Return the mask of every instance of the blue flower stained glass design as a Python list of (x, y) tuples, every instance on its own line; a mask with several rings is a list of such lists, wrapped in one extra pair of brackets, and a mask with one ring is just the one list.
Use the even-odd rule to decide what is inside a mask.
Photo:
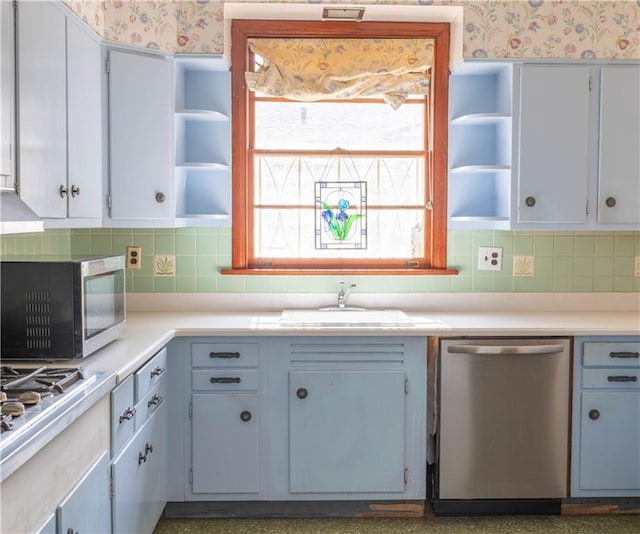
[(322, 182), (315, 182), (315, 198), (316, 212), (315, 237), (316, 249), (365, 249), (367, 241), (366, 212), (366, 182)]

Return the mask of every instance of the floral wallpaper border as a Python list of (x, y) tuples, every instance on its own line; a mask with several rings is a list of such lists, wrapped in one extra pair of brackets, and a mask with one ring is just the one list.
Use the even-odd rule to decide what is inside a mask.
[[(579, 59), (640, 59), (640, 0), (612, 1), (556, 0), (484, 1), (468, 0), (418, 0), (414, 2), (403, 0), (382, 1), (383, 4), (454, 5), (464, 7), (464, 58), (556, 58)], [(62, 0), (66, 4), (106, 40), (129, 44), (176, 53), (222, 53), (224, 49), (223, 26), (223, 3), (206, 0), (130, 1)], [(308, 3), (354, 3), (350, 1), (335, 0), (328, 2), (308, 0)]]

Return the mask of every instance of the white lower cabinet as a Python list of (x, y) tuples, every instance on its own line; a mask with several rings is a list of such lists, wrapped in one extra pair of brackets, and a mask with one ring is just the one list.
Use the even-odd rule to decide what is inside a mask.
[(192, 398), (193, 414), (193, 458), (192, 493), (226, 493), (257, 494), (259, 490), (259, 400), (258, 394), (246, 393), (233, 393), (231, 394), (194, 394)]
[(172, 407), (172, 420), (182, 413), (190, 413), (183, 435), (171, 433), (171, 457), (184, 459), (182, 474), (174, 461), (170, 469), (172, 480), (184, 482), (184, 493), (170, 489), (168, 515), (177, 517), (190, 511), (202, 515), (216, 515), (213, 502), (235, 501), (274, 502), (327, 501), (424, 500), (426, 495), (426, 338), (414, 337), (344, 337), (199, 338), (174, 340), (171, 345), (170, 366), (181, 360), (183, 409)]
[(60, 505), (57, 511), (58, 532), (65, 534), (78, 534), (91, 533), (95, 534), (111, 532), (111, 519), (108, 496), (109, 492), (109, 476), (108, 472), (109, 460), (109, 454), (105, 451)]
[(113, 458), (111, 464), (111, 513), (114, 533), (133, 533), (137, 534), (152, 533), (164, 509), (167, 499), (168, 431), (167, 382), (166, 376), (167, 352), (164, 348), (137, 371), (118, 386), (112, 395), (112, 429), (116, 429), (112, 436)]
[(605, 338), (591, 337), (575, 339), (572, 464), (571, 497), (640, 497), (640, 338)]
[(167, 481), (166, 470), (167, 455), (166, 436), (167, 427), (166, 406), (159, 406), (154, 415), (142, 426), (116, 459), (112, 463), (113, 493), (113, 533), (152, 533), (165, 506)]

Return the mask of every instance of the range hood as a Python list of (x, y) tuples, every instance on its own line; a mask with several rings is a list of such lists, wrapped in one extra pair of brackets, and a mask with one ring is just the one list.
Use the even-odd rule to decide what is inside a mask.
[(17, 233), (38, 232), (44, 231), (44, 223), (20, 198), (13, 188), (4, 188), (0, 187), (0, 235)]

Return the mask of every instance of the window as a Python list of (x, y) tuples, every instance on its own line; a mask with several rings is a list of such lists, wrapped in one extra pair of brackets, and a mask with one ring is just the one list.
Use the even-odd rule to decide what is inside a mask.
[[(233, 212), (232, 247), (232, 268), (225, 273), (403, 273), (456, 273), (446, 268), (446, 170), (449, 25), (428, 23), (332, 22), (234, 20), (232, 27)], [(346, 99), (292, 100), (247, 87), (245, 72), (254, 73), (264, 60), (251, 39), (348, 39), (370, 40), (388, 45), (394, 40), (429, 42), (433, 55), (428, 96), (410, 96), (397, 108), (392, 98), (366, 95)]]

